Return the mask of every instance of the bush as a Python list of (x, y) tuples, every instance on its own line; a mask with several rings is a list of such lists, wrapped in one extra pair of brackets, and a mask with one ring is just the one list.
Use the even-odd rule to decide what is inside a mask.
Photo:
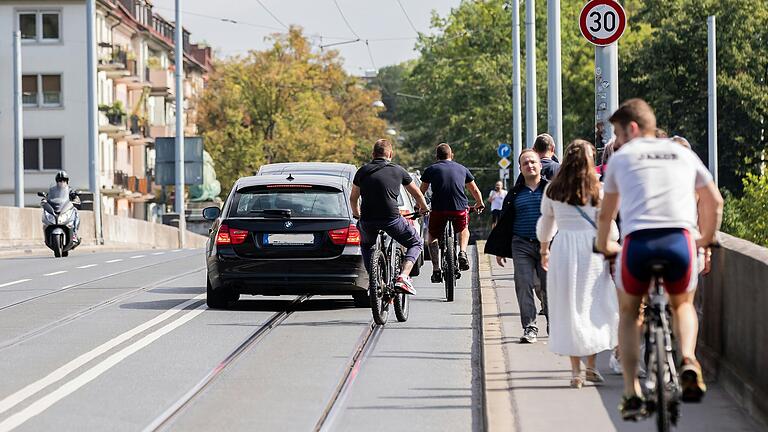
[(759, 176), (752, 174), (748, 174), (742, 181), (744, 186), (742, 197), (736, 197), (728, 191), (724, 191), (725, 202), (723, 216), (722, 231), (757, 244), (768, 247), (768, 175), (764, 174)]

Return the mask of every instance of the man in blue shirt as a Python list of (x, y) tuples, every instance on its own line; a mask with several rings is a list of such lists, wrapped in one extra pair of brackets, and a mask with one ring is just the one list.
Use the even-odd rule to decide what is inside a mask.
[(465, 188), (469, 190), (476, 202), (476, 209), (480, 211), (484, 208), (482, 196), (470, 171), (462, 165), (453, 161), (453, 155), (452, 150), (448, 144), (442, 143), (436, 147), (436, 156), (437, 162), (426, 168), (421, 178), (422, 183), (420, 188), (423, 194), (431, 185), (432, 191), (431, 212), (429, 220), (427, 241), (433, 266), (432, 283), (442, 282), (438, 240), (442, 235), (446, 225), (450, 220), (453, 225), (454, 231), (458, 236), (459, 244), (458, 265), (460, 270), (464, 271), (469, 269), (469, 262), (466, 252), (469, 240), (469, 206)]
[(520, 343), (536, 343), (538, 330), (536, 323), (537, 312), (534, 297), (534, 291), (542, 304), (542, 313), (547, 317), (546, 282), (546, 272), (541, 265), (540, 245), (536, 236), (536, 224), (540, 215), (541, 200), (548, 180), (541, 175), (541, 162), (537, 152), (532, 149), (526, 149), (521, 154), (519, 160), (522, 176), (505, 199), (500, 220), (487, 240), (485, 253), (495, 255), (499, 265), (504, 266), (507, 258), (513, 258), (515, 287), (520, 310), (521, 322), (524, 333), (520, 339)]

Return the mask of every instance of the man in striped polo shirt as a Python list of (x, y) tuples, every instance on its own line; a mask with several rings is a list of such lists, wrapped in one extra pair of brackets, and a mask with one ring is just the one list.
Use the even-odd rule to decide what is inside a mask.
[[(501, 219), (492, 232), (486, 244), (486, 253), (494, 254), (500, 267), (505, 265), (507, 256), (513, 258), (515, 287), (520, 310), (521, 322), (524, 333), (520, 339), (520, 343), (533, 343), (537, 342), (538, 328), (536, 322), (537, 312), (534, 296), (534, 292), (541, 302), (544, 316), (548, 316), (546, 294), (546, 272), (541, 265), (540, 245), (536, 235), (536, 224), (541, 214), (540, 207), (544, 189), (549, 181), (541, 176), (542, 165), (538, 154), (532, 149), (525, 149), (521, 154), (519, 160), (522, 176), (505, 199)], [(505, 247), (511, 243), (511, 250)]]

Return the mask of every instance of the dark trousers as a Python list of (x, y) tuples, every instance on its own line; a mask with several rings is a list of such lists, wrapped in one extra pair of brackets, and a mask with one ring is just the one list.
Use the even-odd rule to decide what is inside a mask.
[(398, 243), (407, 249), (404, 260), (415, 263), (422, 252), (423, 244), (421, 239), (414, 227), (404, 217), (400, 216), (396, 218), (379, 220), (360, 220), (358, 224), (358, 228), (361, 234), (361, 251), (366, 270), (370, 271), (370, 258), (373, 252), (377, 237), (379, 231), (384, 231)]
[(530, 327), (537, 328), (536, 322), (537, 312), (534, 296), (534, 292), (542, 304), (544, 315), (548, 316), (546, 292), (546, 272), (541, 266), (540, 243), (535, 240), (531, 241), (515, 235), (512, 241), (512, 248), (514, 272), (514, 278), (517, 298), (520, 309), (521, 322), (523, 329)]

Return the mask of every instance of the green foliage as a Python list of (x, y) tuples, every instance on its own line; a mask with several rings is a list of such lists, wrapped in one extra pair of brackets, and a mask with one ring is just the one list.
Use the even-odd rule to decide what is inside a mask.
[(292, 28), (287, 34), (275, 36), (272, 47), (264, 51), (251, 51), (248, 55), (217, 63), (199, 105), (199, 126), (205, 139), (206, 149), (215, 161), (217, 173), (225, 194), (237, 178), (253, 174), (261, 164), (292, 161), (330, 161), (355, 163), (367, 157), (371, 144), (385, 130), (385, 124), (378, 116), (378, 110), (371, 104), (380, 98), (377, 92), (365, 89), (357, 79), (346, 74), (336, 51), (314, 52), (299, 28)]
[(743, 196), (738, 198), (726, 190), (724, 191), (725, 201), (723, 217), (722, 230), (734, 236), (742, 238), (760, 245), (768, 247), (768, 175), (764, 174), (760, 176), (749, 173), (743, 180)]

